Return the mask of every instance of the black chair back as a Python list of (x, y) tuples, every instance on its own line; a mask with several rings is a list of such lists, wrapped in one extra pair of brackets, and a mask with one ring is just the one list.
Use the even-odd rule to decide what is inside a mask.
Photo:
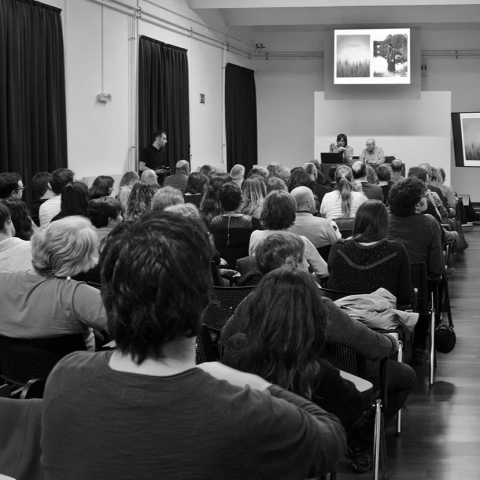
[(417, 291), (416, 306), (415, 311), (422, 315), (429, 315), (429, 299), (428, 290), (427, 275), (426, 264), (422, 262), (423, 263), (418, 263), (410, 264), (410, 269), (411, 281), (412, 285)]
[(328, 262), (328, 258), (332, 247), (332, 245), (328, 245), (323, 247), (318, 247), (317, 250), (321, 257), (327, 262)]
[(197, 336), (196, 347), (196, 364), (207, 362), (217, 361), (220, 360), (219, 346), (219, 342), (221, 331), (210, 327), (204, 324), (201, 333)]
[(0, 336), (0, 367), (1, 377), (10, 382), (21, 385), (25, 384), (31, 379), (46, 379), (57, 362), (62, 358), (73, 351), (86, 350), (85, 342), (82, 334), (74, 334), (52, 338), (28, 339), (22, 339)]
[(250, 286), (246, 287), (214, 287), (210, 297), (210, 302), (206, 309), (204, 314), (203, 323), (208, 326), (216, 329), (221, 330), (243, 299), (245, 298), (253, 291), (254, 287)]

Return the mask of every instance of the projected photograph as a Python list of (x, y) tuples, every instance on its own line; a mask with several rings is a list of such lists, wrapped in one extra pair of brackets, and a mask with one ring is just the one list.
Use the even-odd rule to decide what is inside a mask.
[(410, 29), (366, 29), (362, 30), (334, 30), (334, 84), (410, 84)]
[(465, 167), (480, 167), (480, 113), (452, 113), (452, 123), (456, 166)]
[(370, 35), (337, 35), (337, 50), (336, 73), (337, 77), (370, 77)]

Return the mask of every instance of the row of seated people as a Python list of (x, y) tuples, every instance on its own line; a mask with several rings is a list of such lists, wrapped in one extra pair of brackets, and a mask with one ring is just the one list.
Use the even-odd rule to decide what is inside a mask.
[[(19, 287), (14, 289), (15, 294), (8, 296), (8, 306), (3, 314), (2, 323), (10, 324), (9, 329), (13, 325), (14, 331), (1, 333), (7, 335), (18, 336), (21, 332), (30, 328), (28, 317), (35, 317), (36, 323), (31, 332), (35, 331), (35, 335), (45, 336), (59, 334), (59, 329), (54, 333), (56, 321), (64, 316), (65, 323), (73, 323), (75, 331), (84, 333), (89, 346), (93, 349), (91, 327), (112, 333), (118, 344), (120, 339), (115, 335), (114, 330), (107, 322), (107, 314), (99, 293), (94, 289), (70, 279), (78, 273), (87, 270), (96, 263), (97, 236), (87, 220), (74, 216), (68, 216), (52, 223), (42, 231), (37, 232), (32, 242), (32, 252), (34, 269), (29, 272), (11, 273), (0, 273), (0, 289), (4, 285), (3, 291), (10, 290), (14, 282)], [(118, 226), (114, 232), (125, 230), (132, 234), (133, 225), (137, 224), (139, 231), (128, 242), (125, 234), (123, 238), (126, 244), (123, 250), (119, 250), (111, 255), (117, 255), (118, 265), (118, 275), (127, 277), (123, 281), (128, 282), (129, 278), (139, 283), (139, 288), (144, 289), (154, 297), (159, 295), (156, 282), (151, 283), (141, 275), (137, 274), (128, 270), (129, 252), (134, 252), (138, 241), (144, 246), (145, 241), (149, 240), (148, 234), (150, 225), (163, 215), (167, 215), (170, 225), (173, 221), (170, 214), (161, 214), (157, 211), (140, 218), (140, 213), (147, 202), (141, 200), (137, 215), (130, 217), (132, 221)], [(398, 364), (399, 368), (404, 370), (401, 374), (393, 369), (391, 385), (391, 394), (396, 395), (398, 400), (389, 402), (391, 410), (389, 419), (401, 405), (415, 383), (415, 375), (409, 366)], [(293, 206), (293, 216), (294, 220), (296, 204), (288, 193), (281, 190), (271, 195), (271, 199), (276, 198), (278, 202), (272, 202), (273, 210), (275, 210), (274, 203), (281, 205), (282, 215), (286, 212), (283, 204)], [(366, 350), (372, 351), (372, 345), (384, 345), (387, 338), (389, 353), (393, 353), (396, 349), (396, 342), (392, 337), (379, 334), (369, 330), (370, 335), (374, 334), (379, 337), (371, 337), (372, 341)], [(193, 218), (192, 222), (196, 222), (195, 233), (198, 237), (200, 231), (196, 218), (199, 214), (194, 207), (170, 206), (168, 208), (177, 214), (186, 215)], [(310, 278), (306, 274), (302, 276), (296, 272), (284, 273), (281, 274), (284, 280), (290, 279), (289, 289), (297, 282), (301, 282), (299, 278)], [(307, 398), (311, 397), (313, 384), (308, 387), (308, 382), (304, 382), (298, 389), (292, 390)], [(295, 263), (304, 266), (304, 258), (309, 255), (305, 253), (307, 244), (302, 238), (301, 243), (303, 250)], [(410, 199), (410, 204), (415, 206), (414, 211), (418, 214), (417, 204), (422, 202), (421, 198), (417, 199), (411, 190), (407, 192)], [(324, 315), (328, 318), (319, 318), (323, 323), (327, 322), (328, 327), (328, 319), (339, 315), (339, 309), (331, 311), (334, 306)], [(259, 231), (260, 237), (256, 249), (260, 248), (271, 236)], [(115, 237), (113, 233), (107, 238), (101, 256), (108, 257), (110, 237)], [(146, 191), (145, 182), (136, 182), (132, 188), (132, 194), (135, 188), (140, 192)], [(183, 259), (182, 249), (178, 248), (175, 250), (171, 250), (168, 256), (169, 262), (174, 260), (169, 257), (177, 254)], [(366, 238), (375, 238), (373, 244), (382, 243), (383, 238), (378, 238), (378, 231), (376, 238), (371, 232), (367, 232)], [(131, 304), (125, 305), (125, 309), (134, 308), (139, 304), (144, 305), (139, 296), (134, 298), (135, 307)], [(420, 182), (412, 182), (422, 196), (426, 188)], [(355, 438), (355, 434), (351, 433), (351, 416), (350, 420), (346, 420), (344, 425), (351, 436), (350, 439)], [(359, 445), (349, 439), (350, 450), (358, 454)], [(143, 358), (132, 355), (138, 367), (144, 362), (139, 360), (149, 359), (148, 353)], [(172, 278), (180, 274), (170, 267), (165, 275)], [(145, 255), (138, 258), (141, 264), (147, 262), (149, 249), (145, 248)], [(24, 314), (21, 318), (17, 317), (19, 305), (31, 307), (23, 310)], [(136, 333), (131, 325), (128, 325), (128, 336), (135, 338)], [(188, 265), (188, 279), (184, 282), (191, 282), (190, 272), (191, 262), (186, 262), (183, 266)], [(65, 243), (71, 244), (71, 251), (64, 251)], [(210, 261), (213, 255), (210, 242), (208, 249)], [(377, 203), (372, 201), (375, 213), (380, 208)], [(274, 377), (270, 381), (282, 385), (281, 381)], [(371, 204), (366, 202), (365, 207), (366, 212), (372, 214), (368, 208)], [(187, 283), (181, 283), (180, 291), (188, 287)], [(4, 224), (10, 225), (12, 220), (8, 216)], [(162, 190), (154, 189), (155, 193), (151, 196), (150, 200)], [(278, 279), (274, 279), (272, 285), (276, 288)], [(140, 239), (140, 234), (148, 237), (147, 240)], [(333, 412), (341, 417), (345, 412)], [(64, 325), (60, 322), (62, 334), (68, 330), (62, 330)], [(270, 304), (269, 309), (272, 309), (276, 301)], [(145, 200), (145, 196), (140, 195), (138, 198)], [(272, 236), (278, 230), (272, 229)], [(285, 386), (290, 387), (291, 383), (286, 382)], [(360, 226), (357, 233), (362, 233)], [(144, 303), (151, 306), (151, 301)], [(164, 264), (159, 272), (163, 272)], [(308, 282), (311, 286), (311, 280), (304, 280)], [(105, 296), (103, 302), (107, 306)], [(270, 210), (267, 203), (266, 211)], [(117, 291), (124, 291), (120, 287)], [(68, 305), (68, 298), (72, 303)], [(328, 303), (325, 298), (323, 304)], [(141, 313), (148, 314), (141, 309)], [(150, 345), (148, 352), (152, 352)], [(294, 309), (289, 311), (294, 312), (298, 310)], [(408, 186), (412, 186), (411, 180)], [(148, 328), (154, 328), (150, 324)], [(172, 293), (169, 288), (168, 294)], [(120, 311), (116, 309), (117, 315)], [(377, 358), (375, 353), (371, 354)], [(374, 217), (379, 216), (374, 213)], [(367, 226), (369, 222), (364, 222)], [(170, 244), (174, 241), (170, 239)], [(101, 260), (99, 265), (103, 265)], [(297, 294), (295, 298), (300, 298)], [(331, 397), (328, 401), (333, 401)], [(418, 201), (412, 204), (414, 200)], [(51, 329), (49, 330), (49, 321)]]

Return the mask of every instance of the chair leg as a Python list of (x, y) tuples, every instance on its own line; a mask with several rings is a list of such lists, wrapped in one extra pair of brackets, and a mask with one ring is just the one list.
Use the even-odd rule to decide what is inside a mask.
[(381, 441), (380, 450), (381, 460), (383, 471), (383, 479), (387, 479), (388, 477), (388, 462), (387, 457), (386, 438), (384, 421), (383, 414), (381, 414)]
[(453, 323), (451, 311), (450, 299), (449, 294), (448, 279), (444, 277), (443, 282), (443, 292), (444, 306), (443, 310), (447, 312), (449, 323), (451, 324)]
[(379, 476), (380, 450), (382, 432), (381, 431), (382, 427), (381, 404), (381, 400), (377, 399), (374, 406), (375, 410), (374, 437), (373, 450), (373, 480), (378, 480)]
[(434, 382), (434, 378), (435, 360), (436, 362), (435, 355), (435, 334), (436, 318), (435, 311), (434, 296), (432, 292), (431, 302), (432, 301), (431, 311), (430, 316), (431, 314), (430, 335), (430, 345), (431, 349), (430, 354), (430, 370), (429, 383), (431, 386)]
[[(396, 429), (396, 435), (399, 436), (401, 435), (402, 423), (402, 408), (400, 408), (397, 414)], [(399, 344), (398, 357), (398, 362), (403, 363), (403, 344), (400, 340)]]

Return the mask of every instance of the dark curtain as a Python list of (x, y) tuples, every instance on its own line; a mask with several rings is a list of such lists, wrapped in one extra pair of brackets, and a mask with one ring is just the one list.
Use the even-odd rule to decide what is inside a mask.
[(26, 186), (27, 200), (29, 199), (31, 177), (41, 171), (50, 171), (67, 166), (67, 144), (64, 54), (62, 28), (60, 10), (31, 0), (0, 0), (0, 172), (10, 171), (20, 173)]
[(245, 168), (247, 173), (258, 162), (256, 94), (254, 74), (252, 70), (228, 63), (226, 67), (225, 94), (226, 138), (227, 160), (227, 166), (228, 172), (236, 164), (242, 164)]
[(139, 49), (139, 144), (140, 150), (153, 143), (152, 134), (157, 130), (164, 130), (167, 135), (167, 145), (164, 151), (165, 164), (173, 168), (179, 159), (190, 161), (189, 87), (187, 50), (163, 43), (141, 35)]

